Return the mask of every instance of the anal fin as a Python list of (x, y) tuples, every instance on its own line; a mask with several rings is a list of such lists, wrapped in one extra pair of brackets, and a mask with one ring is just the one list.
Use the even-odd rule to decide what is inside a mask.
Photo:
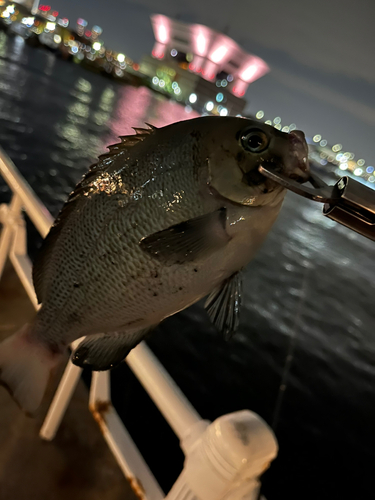
[(83, 340), (76, 350), (72, 353), (72, 363), (82, 368), (89, 368), (95, 371), (103, 371), (111, 369), (120, 364), (134, 347), (152, 330), (157, 326), (153, 325), (154, 326), (131, 333), (116, 332), (108, 334), (106, 333), (89, 336)]

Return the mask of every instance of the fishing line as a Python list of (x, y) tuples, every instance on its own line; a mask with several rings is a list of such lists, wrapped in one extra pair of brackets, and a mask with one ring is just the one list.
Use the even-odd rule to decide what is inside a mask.
[[(300, 324), (301, 324), (302, 313), (306, 298), (307, 285), (310, 268), (310, 264), (308, 262), (303, 273), (300, 298), (298, 304), (291, 335), (287, 354), (276, 401), (271, 428), (275, 432), (278, 424), (283, 400), (287, 387), (287, 382), (292, 364), (297, 343), (297, 338)], [(257, 500), (266, 500), (262, 493), (263, 488), (263, 484), (262, 484), (257, 497)]]
[(299, 300), (289, 343), (289, 345), (278, 393), (276, 400), (272, 423), (271, 427), (275, 433), (275, 431), (278, 424), (283, 400), (287, 387), (288, 379), (292, 363), (294, 359), (294, 355), (297, 343), (297, 338), (301, 322), (302, 314), (306, 298), (307, 284), (310, 267), (309, 262), (305, 268), (302, 280), (300, 299)]

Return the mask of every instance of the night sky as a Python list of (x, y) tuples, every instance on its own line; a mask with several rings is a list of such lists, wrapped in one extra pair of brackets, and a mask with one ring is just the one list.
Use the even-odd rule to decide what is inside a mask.
[(84, 17), (92, 25), (97, 24), (103, 28), (103, 39), (108, 46), (137, 60), (152, 49), (154, 39), (149, 16), (153, 13), (161, 13), (182, 21), (204, 24), (225, 33), (237, 41), (245, 50), (263, 58), (271, 68), (271, 72), (251, 85), (245, 97), (249, 103), (246, 111), (254, 114), (261, 109), (265, 111), (265, 118), (270, 119), (280, 115), (284, 126), (293, 122), (309, 135), (320, 134), (332, 144), (343, 143), (344, 150), (354, 152), (356, 159), (363, 158), (368, 166), (375, 164), (375, 35), (374, 30), (375, 0), (317, 0), (309, 2), (302, 0), (188, 0), (107, 0), (103, 1), (87, 0), (52, 0), (51, 6), (74, 23), (78, 17)]

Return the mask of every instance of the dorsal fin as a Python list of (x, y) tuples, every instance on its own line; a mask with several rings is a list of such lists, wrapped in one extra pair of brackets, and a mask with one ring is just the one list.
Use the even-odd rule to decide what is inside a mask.
[(98, 157), (99, 161), (92, 165), (71, 193), (59, 213), (47, 236), (43, 242), (34, 262), (33, 269), (33, 281), (35, 290), (39, 303), (43, 301), (43, 279), (49, 262), (53, 253), (53, 248), (58, 240), (62, 228), (65, 222), (73, 211), (78, 201), (93, 181), (101, 176), (113, 163), (116, 157), (131, 149), (134, 145), (138, 144), (158, 129), (152, 125), (146, 124), (149, 128), (134, 128), (136, 134), (119, 137), (122, 142), (108, 146), (109, 151), (103, 154)]
[[(100, 160), (111, 158), (115, 154), (122, 152), (141, 142), (146, 138), (157, 130), (157, 128), (151, 125), (146, 123), (149, 128), (132, 127), (136, 133), (131, 135), (121, 136), (119, 137), (122, 142), (108, 146), (109, 152), (103, 154), (99, 156)], [(90, 170), (94, 167), (98, 165), (97, 164), (90, 168)], [(105, 167), (101, 172), (106, 169)], [(107, 167), (107, 164), (104, 165)]]

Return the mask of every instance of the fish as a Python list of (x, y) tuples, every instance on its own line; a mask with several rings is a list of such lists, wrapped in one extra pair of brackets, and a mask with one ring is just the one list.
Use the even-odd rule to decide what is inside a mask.
[(146, 124), (146, 128), (134, 128), (135, 134), (120, 137), (120, 142), (111, 146), (88, 171), (69, 196), (44, 241), (33, 265), (33, 283), (40, 307), (34, 319), (0, 344), (0, 383), (6, 387), (24, 411), (34, 413), (40, 405), (49, 378), (73, 340), (85, 337), (72, 355), (72, 363), (95, 370), (107, 370), (119, 364), (138, 343), (166, 318), (207, 297), (205, 307), (212, 323), (229, 339), (238, 328), (241, 305), (242, 270), (258, 251), (279, 214), (286, 191), (281, 185), (263, 176), (258, 170), (260, 165), (270, 164), (284, 175), (304, 183), (309, 177), (308, 150), (303, 131), (284, 133), (268, 125), (242, 117), (220, 117), (208, 116), (179, 122), (159, 128)]

